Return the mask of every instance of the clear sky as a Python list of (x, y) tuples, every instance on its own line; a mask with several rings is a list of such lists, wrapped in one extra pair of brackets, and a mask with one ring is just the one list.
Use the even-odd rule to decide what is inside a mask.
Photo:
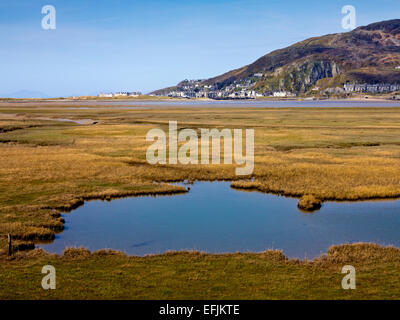
[[(348, 0), (344, 1), (328, 0), (289, 0), (285, 1), (269, 0), (202, 0), (149, 0), (143, 1), (111, 0), (107, 1), (99, 0), (0, 0), (0, 54), (1, 68), (0, 95), (24, 90), (39, 91), (51, 96), (61, 96), (93, 94), (103, 91), (139, 91), (146, 92), (175, 84), (184, 79), (208, 78), (248, 64), (270, 51), (284, 47), (309, 37), (346, 31), (341, 28), (342, 15), (341, 10), (344, 5), (353, 5), (357, 11), (357, 26), (390, 19), (400, 18), (400, 0)], [(41, 13), (43, 5), (53, 5), (56, 10), (56, 30), (43, 30), (40, 23), (45, 15)]]

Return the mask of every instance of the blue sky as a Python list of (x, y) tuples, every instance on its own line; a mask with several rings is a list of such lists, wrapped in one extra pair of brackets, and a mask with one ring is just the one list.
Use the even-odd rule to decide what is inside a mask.
[[(48, 0), (44, 1), (30, 0), (2, 0), (0, 4), (0, 55), (2, 79), (0, 83), (0, 94), (6, 94), (22, 90), (40, 91), (50, 96), (61, 96), (95, 94), (101, 91), (138, 91), (146, 92), (175, 84), (184, 79), (209, 78), (250, 63), (270, 51), (284, 47), (309, 37), (346, 31), (341, 28), (341, 8), (345, 5), (354, 5), (357, 11), (357, 26), (383, 20), (400, 18), (400, 0), (348, 0), (344, 1), (318, 0), (289, 0), (285, 1), (269, 0), (228, 1), (222, 0), (205, 1), (179, 0), (114, 1), (90, 0)], [(56, 9), (56, 30), (45, 30), (41, 29), (41, 21), (44, 16), (41, 12), (43, 5), (53, 5)]]

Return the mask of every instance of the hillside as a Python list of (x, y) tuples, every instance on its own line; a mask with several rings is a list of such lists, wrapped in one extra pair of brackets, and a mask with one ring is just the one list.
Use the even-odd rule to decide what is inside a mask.
[[(271, 52), (260, 58), (253, 63), (213, 78), (201, 81), (201, 86), (212, 86), (221, 91), (228, 86), (237, 83), (244, 83), (251, 84), (252, 89), (262, 93), (284, 90), (299, 93), (310, 91), (315, 85), (326, 87), (334, 87), (348, 81), (355, 83), (400, 83), (400, 70), (395, 68), (400, 65), (400, 18), (371, 24), (367, 26), (360, 27), (350, 32), (334, 34), (311, 38), (297, 43), (289, 47)], [(165, 89), (154, 92), (156, 93), (165, 92)], [(173, 90), (181, 86), (167, 88)]]

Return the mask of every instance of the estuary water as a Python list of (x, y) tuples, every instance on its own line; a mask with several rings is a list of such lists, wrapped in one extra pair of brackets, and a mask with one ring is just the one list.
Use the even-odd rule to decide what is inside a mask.
[[(365, 99), (366, 100), (281, 100), (225, 100), (200, 100), (183, 99), (179, 100), (91, 100), (61, 100), (50, 100), (38, 102), (33, 105), (43, 107), (49, 106), (53, 107), (59, 105), (64, 107), (69, 106), (75, 109), (106, 108), (119, 109), (139, 109), (180, 108), (283, 108), (304, 107), (308, 108), (317, 107), (343, 107), (347, 108), (364, 107), (400, 107), (400, 100), (381, 100), (377, 101)], [(18, 105), (23, 103), (14, 103)], [(25, 102), (23, 104), (30, 104)]]
[(400, 246), (400, 200), (355, 202), (326, 202), (319, 211), (312, 213), (303, 213), (297, 209), (297, 199), (254, 192), (238, 191), (230, 188), (230, 182), (197, 182), (190, 186), (190, 191), (186, 194), (170, 196), (154, 196), (135, 197), (106, 201), (90, 201), (70, 213), (62, 214), (66, 221), (64, 231), (57, 235), (53, 243), (40, 245), (44, 250), (55, 253), (62, 253), (66, 247), (85, 247), (91, 250), (107, 248), (123, 251), (131, 255), (140, 255), (163, 253), (169, 250), (197, 250), (211, 253), (244, 252), (259, 252), (268, 249), (281, 249), (289, 258), (313, 258), (327, 252), (330, 245), (360, 242), (372, 242), (384, 245)]

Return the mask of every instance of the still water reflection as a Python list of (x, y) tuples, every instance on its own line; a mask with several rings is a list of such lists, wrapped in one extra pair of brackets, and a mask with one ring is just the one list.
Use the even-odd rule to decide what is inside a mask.
[(55, 242), (40, 246), (50, 252), (62, 253), (66, 246), (85, 247), (91, 250), (110, 248), (120, 250), (132, 255), (141, 255), (164, 252), (170, 250), (198, 250), (213, 253), (232, 252), (263, 251), (267, 249), (281, 249), (287, 256), (297, 258), (312, 258), (326, 252), (331, 245), (355, 242), (374, 242), (379, 244), (400, 246), (400, 201), (387, 201), (343, 203), (329, 202), (324, 204), (321, 210), (312, 214), (304, 214), (297, 209), (297, 199), (288, 198), (254, 192), (244, 192), (231, 189), (229, 182), (196, 182), (188, 193), (183, 195), (152, 197), (138, 197), (115, 200), (110, 202), (92, 201), (64, 216), (66, 221), (65, 230), (56, 237)]

